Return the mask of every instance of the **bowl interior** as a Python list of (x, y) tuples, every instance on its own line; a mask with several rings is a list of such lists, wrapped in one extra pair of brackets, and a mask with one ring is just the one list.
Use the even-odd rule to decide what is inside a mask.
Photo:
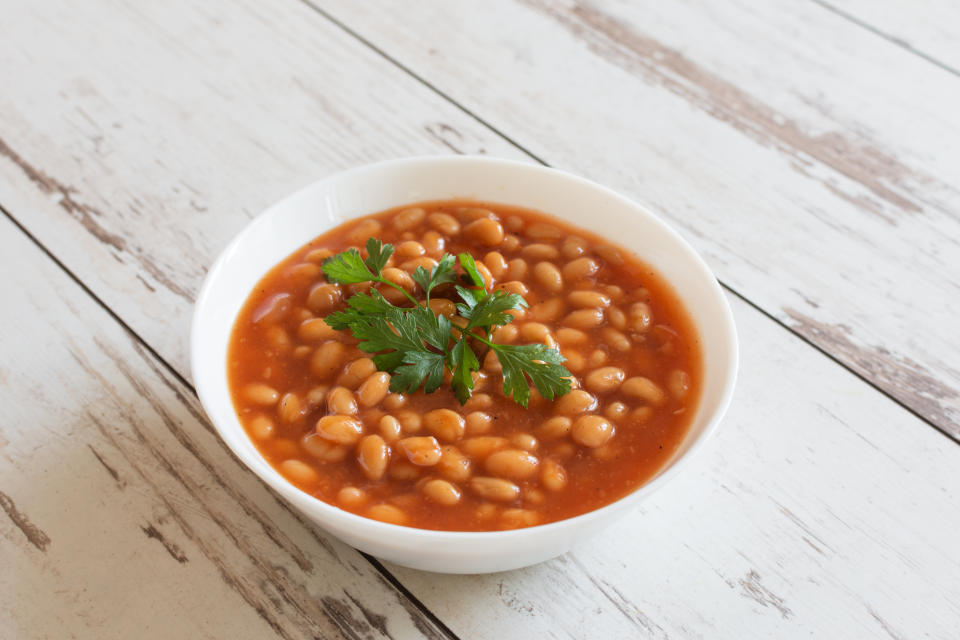
[[(548, 213), (598, 233), (637, 253), (675, 287), (689, 312), (702, 340), (704, 367), (703, 394), (689, 432), (679, 450), (655, 478), (635, 492), (598, 512), (638, 499), (660, 485), (717, 424), (731, 396), (737, 363), (736, 338), (730, 309), (713, 275), (693, 250), (669, 227), (638, 205), (605, 188), (562, 172), (524, 164), (481, 157), (418, 158), (387, 162), (341, 173), (316, 183), (278, 203), (250, 223), (224, 251), (211, 270), (196, 304), (192, 340), (193, 371), (200, 398), (212, 421), (233, 451), (272, 487), (302, 509), (325, 512), (328, 517), (363, 520), (367, 526), (431, 533), (386, 525), (344, 512), (296, 490), (263, 460), (243, 430), (232, 407), (226, 377), (227, 348), (233, 322), (249, 292), (270, 268), (315, 236), (351, 218), (418, 201), (452, 198), (472, 198), (527, 207)], [(568, 520), (532, 528), (562, 526)], [(512, 531), (471, 535), (517, 534)], [(591, 517), (594, 512), (570, 520)]]

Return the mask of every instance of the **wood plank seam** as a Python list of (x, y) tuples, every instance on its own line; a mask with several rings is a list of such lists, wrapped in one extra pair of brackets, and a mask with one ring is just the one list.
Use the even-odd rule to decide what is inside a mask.
[[(769, 100), (749, 87), (768, 79), (748, 64), (751, 83), (745, 86), (704, 58), (702, 47), (691, 58), (680, 49), (674, 32), (672, 45), (641, 29), (629, 18), (599, 11), (597, 3), (551, 3), (517, 0), (512, 20), (541, 18), (527, 15), (529, 9), (557, 18), (562, 30), (543, 24), (547, 38), (564, 38), (565, 51), (585, 67), (601, 60), (596, 72), (608, 81), (623, 81), (623, 74), (636, 75), (638, 81), (616, 94), (621, 98), (642, 94), (656, 100), (656, 110), (679, 100), (694, 111), (679, 114), (683, 122), (725, 137), (744, 136), (757, 146), (750, 154), (771, 156), (807, 184), (786, 203), (789, 224), (802, 234), (809, 230), (803, 216), (812, 215), (820, 233), (849, 233), (851, 228), (827, 213), (835, 207), (844, 216), (871, 216), (866, 225), (872, 234), (884, 233), (874, 222), (925, 233), (923, 227), (936, 220), (950, 225), (958, 218), (950, 202), (960, 195), (948, 178), (956, 171), (930, 171), (895, 147), (880, 142), (883, 122), (856, 125), (858, 111), (839, 113), (821, 104), (808, 76), (796, 87), (778, 83), (777, 91), (810, 90), (795, 95), (802, 103), (798, 111), (780, 113), (780, 98)], [(937, 424), (958, 433), (959, 397), (954, 382), (960, 374), (949, 362), (952, 346), (939, 349), (909, 344), (909, 332), (896, 320), (920, 306), (916, 294), (891, 295), (900, 316), (877, 314), (874, 308), (898, 275), (881, 269), (864, 274), (855, 254), (871, 251), (870, 242), (854, 241), (836, 262), (870, 283), (861, 299), (840, 298), (837, 289), (825, 289), (819, 305), (814, 288), (805, 295), (803, 287), (822, 285), (817, 276), (788, 267), (782, 273), (800, 287), (777, 291), (775, 280), (756, 275), (764, 270), (758, 263), (729, 245), (731, 238), (700, 232), (670, 205), (697, 208), (697, 198), (655, 191), (651, 197), (671, 201), (661, 208), (711, 257), (725, 263), (724, 277), (738, 282), (742, 275), (751, 285), (740, 285), (784, 321), (820, 343)], [(563, 115), (572, 115), (575, 122), (589, 122), (589, 112), (559, 74), (552, 74), (542, 56), (516, 58), (525, 73), (543, 73), (543, 79), (531, 77), (531, 94), (521, 84), (510, 89), (526, 98), (513, 109), (501, 110), (496, 97), (471, 92), (471, 85), (482, 81), (482, 73), (466, 82), (453, 63), (468, 64), (471, 55), (481, 55), (491, 64), (508, 64), (524, 46), (524, 41), (495, 36), (486, 21), (480, 49), (473, 52), (452, 40), (433, 48), (403, 41), (415, 31), (403, 21), (392, 26), (380, 20), (385, 10), (340, 9), (333, 3), (314, 0), (404, 62), (429, 77), (472, 108), (495, 120), (504, 130), (554, 160), (593, 176), (589, 162), (617, 177), (624, 161), (637, 160), (667, 184), (675, 177), (652, 156), (618, 153), (619, 164), (605, 165), (601, 157), (585, 157), (560, 142), (554, 155), (551, 133), (564, 125)], [(810, 5), (801, 13), (849, 36), (883, 59), (894, 58), (924, 78), (927, 88), (935, 75), (942, 85), (952, 87), (952, 76), (817, 6)], [(726, 173), (698, 166), (695, 152), (675, 151), (669, 140), (654, 136), (657, 151), (670, 161), (690, 160), (702, 178), (749, 191), (742, 182), (730, 182)], [(566, 87), (544, 106), (549, 121), (526, 123), (537, 114), (537, 95), (549, 95), (552, 86)], [(817, 325), (792, 310), (810, 303)], [(456, 25), (456, 13), (438, 11), (432, 19)], [(779, 202), (779, 183), (767, 181), (770, 203)], [(943, 322), (929, 313), (926, 329), (944, 331)], [(717, 215), (707, 214), (707, 225), (722, 224)], [(816, 251), (823, 264), (831, 264), (825, 250)], [(953, 284), (942, 281), (930, 286), (950, 290)], [(629, 126), (629, 118), (614, 119), (618, 127)], [(943, 245), (953, 244), (951, 234), (941, 235)], [(889, 256), (903, 260), (911, 270), (910, 256)], [(823, 197), (829, 207), (810, 204)], [(844, 62), (865, 63), (863, 55)], [(735, 201), (723, 200), (724, 207), (739, 206)], [(676, 177), (691, 188), (690, 179)], [(943, 333), (937, 333), (934, 340), (943, 342)], [(763, 205), (749, 204), (754, 213)], [(621, 179), (643, 182), (643, 177)], [(811, 62), (800, 58), (801, 68)]]
[[(539, 164), (549, 168), (553, 168), (547, 161), (519, 143), (445, 92), (338, 19), (309, 0), (299, 0), (304, 4), (311, 8), (356, 40), (366, 46), (418, 82), (495, 134)], [(956, 443), (960, 445), (960, 434), (954, 434), (945, 426), (941, 426), (889, 391), (885, 389), (849, 364), (831, 353), (797, 328), (788, 324), (747, 297), (719, 278), (718, 282), (726, 291), (742, 300), (776, 324), (855, 376), (921, 421)]]
[(909, 43), (886, 32), (832, 5), (824, 0), (810, 0), (815, 4), (851, 23), (870, 32), (904, 50), (960, 78), (960, 70), (914, 47)]
[[(54, 256), (50, 255), (48, 250), (37, 242), (35, 238), (31, 237), (29, 233), (22, 229), (22, 227), (18, 222), (18, 221), (11, 216), (9, 212), (4, 211), (5, 214), (11, 219), (12, 223), (16, 225), (19, 228), (29, 237), (30, 237), (33, 242), (46, 253), (48, 254), (48, 258), (49, 256), (54, 262), (58, 264), (58, 266), (70, 275), (72, 276), (70, 277), (82, 287), (80, 288), (86, 289), (86, 287), (82, 284), (84, 283), (77, 282), (76, 278), (71, 274), (70, 273), (68, 269), (67, 269), (61, 264), (59, 262)], [(742, 579), (748, 584), (752, 584), (754, 582), (759, 582), (759, 577), (755, 580), (748, 574), (746, 578)], [(161, 376), (161, 380), (162, 379), (168, 375), (173, 375), (179, 378), (181, 377), (177, 374), (175, 370), (173, 370), (172, 373), (166, 373), (165, 375)], [(109, 309), (105, 307), (102, 302), (99, 302), (104, 309), (113, 316), (115, 316), (115, 314)], [(609, 593), (604, 593), (605, 597), (612, 602), (613, 601), (613, 597), (608, 594)], [(741, 585), (745, 591), (750, 592), (746, 585)], [(143, 348), (148, 350), (149, 346), (149, 345), (144, 344)], [(395, 585), (400, 583), (399, 582), (398, 580), (395, 584), (392, 580), (391, 583)], [(92, 297), (97, 300), (99, 300), (94, 294)], [(119, 321), (121, 325), (121, 326), (125, 326), (123, 322)], [(129, 327), (127, 327), (127, 330), (130, 331)], [(188, 384), (186, 388), (190, 388)], [(190, 403), (186, 403), (188, 407)], [(131, 332), (131, 336), (133, 334), (132, 330)], [(798, 336), (802, 338), (803, 340), (803, 336)], [(157, 358), (159, 359), (157, 360), (163, 360), (161, 359)], [(109, 474), (109, 469), (107, 471)], [(828, 355), (829, 358), (829, 354), (825, 354)], [(110, 465), (106, 465), (104, 466), (108, 466)], [(772, 606), (774, 605), (770, 605), (768, 606)], [(90, 295), (89, 292), (88, 295)]]
[[(392, 56), (322, 8), (308, 0), (299, 0), (302, 4), (315, 11), (325, 19), (368, 48), (416, 81), (494, 134), (536, 162), (547, 167), (551, 167), (546, 161), (502, 131), (459, 102)], [(447, 145), (455, 153), (462, 155), (462, 151)]]
[(187, 291), (167, 277), (163, 270), (159, 267), (147, 256), (137, 251), (132, 251), (124, 238), (105, 229), (95, 220), (103, 215), (96, 209), (74, 198), (75, 189), (63, 184), (32, 165), (0, 139), (0, 155), (8, 158), (23, 171), (26, 176), (45, 193), (59, 195), (58, 205), (95, 237), (114, 251), (129, 254), (139, 261), (146, 272), (173, 293), (192, 303), (192, 298)]
[[(197, 419), (209, 432), (213, 430), (207, 419), (193, 409), (192, 404), (197, 401), (195, 388), (146, 342), (43, 244), (32, 234), (0, 202), (0, 210), (35, 246), (76, 284), (91, 299), (111, 317), (128, 335), (135, 349), (141, 350), (145, 361), (153, 366), (150, 360), (161, 363), (164, 371), (157, 371), (161, 380), (172, 377), (193, 395), (193, 402), (187, 402), (176, 388), (174, 392), (184, 400), (184, 404)], [(367, 554), (358, 552), (376, 571), (382, 581), (393, 588), (402, 604), (405, 598), (448, 640), (460, 640), (458, 636), (415, 596), (378, 560)], [(20, 518), (15, 506), (4, 494), (0, 494), (0, 506), (34, 546), (42, 552), (50, 542), (49, 537), (27, 520)], [(317, 535), (312, 524), (271, 491), (274, 498), (283, 508), (305, 526), (319, 543), (333, 552), (328, 543)], [(149, 524), (144, 529), (145, 535), (158, 539), (170, 555), (180, 563), (186, 562), (187, 558), (175, 544), (172, 549), (162, 536), (152, 535), (150, 529), (156, 530)], [(99, 453), (93, 450), (93, 454), (114, 479), (118, 479), (117, 473), (103, 458)], [(308, 559), (299, 557), (294, 553), (291, 558), (302, 568)], [(279, 634), (281, 630), (275, 621), (267, 619), (268, 624)], [(217, 442), (236, 461), (235, 456), (218, 437)], [(91, 421), (99, 424), (95, 415), (90, 414)], [(430, 629), (420, 629), (425, 635), (429, 635)], [(365, 613), (367, 619), (371, 618), (371, 614)], [(101, 432), (106, 430), (101, 424)], [(295, 551), (287, 548), (288, 552)]]
[[(911, 507), (939, 530), (956, 511), (949, 503), (949, 484), (944, 481), (955, 476), (936, 465), (944, 480), (915, 495), (924, 497), (916, 502), (912, 494), (888, 492), (898, 484), (927, 487), (924, 478), (932, 482), (937, 478), (924, 475), (927, 468), (923, 463), (933, 458), (933, 453), (913, 449), (911, 438), (924, 442), (924, 448), (958, 451), (940, 443), (939, 437), (911, 431), (915, 422), (898, 419), (891, 407), (875, 407), (868, 401), (880, 398), (845, 385), (844, 375), (835, 381), (823, 375), (830, 362), (821, 360), (810, 385), (776, 385), (776, 377), (784, 377), (796, 384), (803, 376), (790, 374), (804, 368), (792, 356), (806, 355), (802, 360), (820, 360), (802, 347), (785, 348), (777, 360), (779, 371), (771, 368), (767, 376), (758, 376), (756, 353), (751, 359), (749, 346), (743, 350), (751, 365), (744, 370), (740, 399), (734, 411), (746, 404), (750, 410), (732, 414), (717, 439), (717, 454), (708, 466), (710, 472), (679, 487), (679, 495), (693, 497), (708, 512), (697, 510), (687, 518), (681, 517), (669, 499), (651, 504), (636, 514), (616, 534), (587, 546), (576, 555), (523, 572), (488, 579), (449, 579), (391, 568), (401, 580), (464, 637), (624, 637), (638, 635), (638, 628), (617, 614), (616, 600), (635, 617), (653, 620), (653, 627), (667, 630), (663, 635), (748, 636), (751, 629), (757, 637), (800, 635), (800, 629), (810, 629), (808, 635), (883, 635), (884, 628), (903, 637), (901, 629), (935, 628), (932, 620), (939, 611), (928, 607), (924, 612), (909, 611), (911, 603), (933, 601), (935, 586), (948, 594), (956, 582), (937, 566), (954, 565), (952, 547), (944, 537), (928, 540), (922, 526), (911, 530), (888, 546), (876, 534), (892, 536), (925, 519), (910, 517)], [(129, 260), (132, 273), (118, 273), (102, 282), (94, 266), (104, 267), (105, 272), (112, 267), (109, 246), (96, 247), (93, 238), (73, 249), (48, 236), (34, 218), (41, 206), (51, 203), (47, 220), (63, 220), (64, 211), (53, 200), (59, 193), (46, 199), (38, 195), (37, 208), (25, 197), (22, 204), (18, 193), (35, 191), (11, 168), (11, 208), (65, 263), (189, 379), (189, 371), (177, 348), (166, 348), (172, 337), (165, 320), (152, 324), (139, 316), (137, 306), (152, 303), (145, 289), (137, 293), (136, 260)], [(89, 176), (82, 183), (67, 177), (75, 174), (65, 161), (59, 169), (58, 154), (75, 156), (83, 165), (96, 162), (83, 148), (71, 150), (61, 144), (39, 154), (45, 141), (12, 144), (32, 156), (47, 173), (81, 189), (72, 192), (78, 203), (88, 203), (102, 212), (106, 219), (101, 221), (107, 229), (126, 238), (128, 246), (135, 247), (141, 238), (154, 238), (143, 228), (126, 231), (124, 221), (113, 219), (125, 210), (119, 200), (98, 198), (100, 192), (113, 193), (110, 182), (100, 185), (103, 176)], [(172, 566), (172, 572), (193, 571), (205, 561), (200, 550), (177, 531), (175, 523), (154, 518), (149, 511), (139, 514), (130, 532), (160, 567)], [(495, 109), (477, 105), (454, 85), (447, 86), (430, 68), (408, 59), (403, 48), (394, 50), (363, 23), (348, 18), (347, 21), (416, 69), (559, 165), (566, 164), (551, 150), (500, 118)], [(426, 113), (411, 124), (415, 142), (430, 144), (418, 131), (424, 129), (452, 150), (467, 149), (474, 123), (445, 108), (448, 120)], [(54, 539), (45, 556), (35, 551), (15, 527), (3, 528), (18, 544), (18, 557), (29, 558), (28, 567), (62, 550), (70, 537), (50, 527), (55, 518), (34, 509), (44, 505), (20, 491), (8, 491), (20, 507)], [(98, 488), (116, 481), (109, 469), (119, 473), (120, 480), (143, 485), (117, 452), (91, 430), (94, 444), (103, 462), (88, 457), (95, 453), (79, 452), (86, 457), (90, 473), (97, 474)], [(225, 242), (229, 233), (222, 233), (205, 241), (206, 257), (195, 257), (190, 269), (170, 270), (174, 281), (191, 291), (203, 266), (209, 265), (213, 249)], [(184, 410), (170, 393), (164, 393), (163, 384), (172, 384), (189, 398), (186, 388), (180, 388), (167, 373), (159, 381), (138, 363), (138, 374), (176, 411), (180, 422), (187, 423), (192, 420), (185, 409), (197, 406), (188, 402)], [(761, 323), (771, 344), (791, 342), (734, 298), (734, 306), (745, 311), (742, 333), (757, 339)], [(176, 540), (190, 557), (189, 565), (178, 565), (156, 541), (146, 537), (140, 526), (153, 523), (169, 540)], [(616, 550), (621, 538), (638, 546), (650, 528), (670, 532), (670, 536), (661, 536), (648, 554), (633, 551), (629, 557), (617, 557)], [(193, 423), (190, 435), (205, 444), (204, 454), (218, 462), (217, 470), (229, 469), (228, 461), (210, 435)], [(745, 582), (780, 598), (793, 613), (788, 621), (772, 606), (750, 596)], [(378, 575), (349, 553), (351, 566), (364, 569), (366, 588), (391, 595), (380, 595), (384, 603), (397, 597), (376, 584)], [(957, 607), (941, 606), (941, 637), (950, 637), (951, 620), (955, 629)], [(309, 539), (309, 533), (295, 526), (301, 549), (312, 549), (307, 558), (324, 555), (321, 548)], [(268, 505), (275, 515), (282, 515), (289, 526), (297, 524), (255, 487), (260, 504)], [(847, 401), (851, 407), (860, 407), (873, 419), (861, 421), (843, 410)], [(573, 567), (573, 558), (588, 569), (602, 587), (593, 584)], [(144, 216), (168, 209), (167, 201), (141, 207)], [(63, 228), (70, 234), (82, 236), (84, 229), (65, 218)], [(173, 300), (147, 273), (142, 275), (158, 291), (157, 299)], [(490, 135), (483, 135), (487, 149), (507, 147)], [(231, 511), (234, 517), (229, 523), (235, 529), (245, 523), (243, 512)], [(831, 614), (853, 621), (846, 624), (846, 634), (836, 631), (839, 620), (830, 620)], [(733, 278), (733, 284), (760, 300), (757, 290)], [(114, 326), (107, 341), (116, 346), (125, 342)], [(130, 389), (122, 397), (131, 404), (143, 405)], [(893, 437), (884, 423), (895, 423), (903, 437)], [(758, 453), (771, 455), (750, 466), (745, 461)], [(817, 487), (823, 494), (810, 487), (818, 477), (833, 481)], [(369, 153), (373, 156), (393, 149), (371, 145)], [(775, 448), (785, 438), (798, 446), (782, 450)], [(354, 619), (362, 623), (365, 614), (350, 604)], [(176, 200), (178, 206), (171, 211), (191, 211), (186, 201)], [(939, 559), (927, 554), (924, 547), (940, 547)], [(273, 550), (269, 539), (257, 532), (263, 548)], [(222, 206), (251, 216), (250, 207)], [(856, 478), (876, 474), (877, 480), (856, 484)], [(375, 600), (359, 598), (368, 607), (379, 613)], [(337, 156), (330, 169), (353, 160)], [(282, 564), (295, 572), (296, 564), (281, 556)], [(686, 575), (670, 565), (687, 565), (692, 569)], [(85, 261), (103, 254), (105, 265)], [(865, 37), (876, 41), (876, 47), (894, 50), (868, 34)], [(808, 473), (794, 473), (785, 479), (794, 464)], [(819, 389), (827, 398), (820, 400), (808, 391)], [(889, 519), (884, 507), (895, 504), (896, 510)], [(830, 457), (831, 451), (840, 450), (853, 455)], [(218, 183), (210, 190), (210, 199), (216, 202)], [(93, 348), (101, 367), (111, 367)], [(857, 432), (848, 442), (841, 437), (847, 431)], [(124, 180), (112, 180), (113, 187), (125, 188)], [(876, 468), (858, 462), (865, 458), (878, 464)], [(136, 454), (136, 445), (125, 444), (126, 452)], [(109, 325), (109, 317), (87, 314)], [(825, 518), (823, 501), (834, 507)], [(272, 191), (285, 194), (282, 181)], [(127, 358), (134, 354), (124, 345), (121, 351)], [(202, 467), (192, 475), (194, 480), (203, 476)], [(39, 254), (35, 254), (34, 263), (45, 266)], [(62, 278), (65, 292), (74, 285)], [(236, 558), (236, 567), (247, 564), (244, 558)], [(804, 419), (792, 420), (790, 414), (800, 413)], [(901, 465), (903, 459), (914, 460), (914, 465)], [(86, 301), (73, 289), (75, 301)], [(161, 371), (161, 363), (151, 361), (149, 364)], [(238, 600), (236, 609), (245, 611), (247, 608)], [(148, 406), (142, 414), (155, 417)], [(814, 7), (809, 12), (830, 15)], [(756, 378), (765, 378), (767, 384), (756, 384)], [(661, 582), (657, 576), (669, 576), (669, 582)], [(362, 143), (365, 139), (360, 132), (353, 132)], [(883, 459), (895, 460), (895, 465), (883, 463)], [(248, 616), (255, 624), (261, 623), (255, 616)], [(152, 471), (154, 481), (163, 475)], [(672, 546), (670, 538), (683, 540)], [(710, 503), (724, 506), (710, 510)], [(478, 606), (462, 606), (468, 600)], [(472, 147), (473, 152), (482, 152), (482, 147)], [(18, 593), (31, 593), (31, 590), (21, 588)], [(38, 372), (51, 364), (41, 363)], [(128, 287), (133, 295), (125, 300)], [(842, 502), (846, 493), (852, 501)], [(783, 402), (772, 401), (779, 394)], [(923, 508), (920, 503), (939, 508)], [(174, 303), (182, 308), (181, 298)], [(246, 484), (248, 491), (256, 482)], [(125, 380), (117, 380), (126, 389)]]

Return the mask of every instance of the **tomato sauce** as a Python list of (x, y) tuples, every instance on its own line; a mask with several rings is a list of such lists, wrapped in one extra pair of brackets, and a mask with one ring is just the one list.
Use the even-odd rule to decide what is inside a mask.
[[(495, 530), (536, 525), (582, 514), (613, 502), (644, 484), (663, 466), (684, 439), (699, 398), (702, 373), (699, 339), (675, 290), (632, 252), (595, 234), (539, 212), (494, 203), (458, 200), (410, 204), (348, 222), (310, 241), (268, 272), (253, 290), (235, 322), (228, 353), (228, 377), (236, 413), (261, 454), (292, 483), (312, 496), (352, 512), (401, 525), (444, 530)], [(368, 237), (375, 237), (397, 248), (389, 266), (406, 273), (436, 262), (444, 252), (472, 254), (490, 286), (521, 293), (530, 306), (494, 335), (494, 341), (518, 344), (542, 342), (561, 351), (576, 390), (551, 402), (534, 391), (528, 409), (504, 396), (496, 358), (478, 351), (482, 364), (473, 397), (462, 407), (446, 383), (434, 393), (384, 393), (388, 377), (377, 372), (348, 331), (334, 332), (321, 320), (366, 286), (327, 283), (320, 267), (325, 259), (352, 246), (362, 251)], [(449, 287), (433, 291), (435, 312), (449, 313), (457, 295)], [(377, 285), (396, 305), (406, 304), (399, 292)], [(408, 283), (412, 295), (423, 295)]]

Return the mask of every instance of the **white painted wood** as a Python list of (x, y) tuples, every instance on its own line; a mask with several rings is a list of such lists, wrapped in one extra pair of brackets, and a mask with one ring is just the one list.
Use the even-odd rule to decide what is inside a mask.
[[(297, 4), (166, 3), (156, 7), (95, 3), (19, 5), (0, 22), (0, 136), (7, 143), (0, 164), (0, 202), (181, 373), (190, 300), (216, 249), (257, 209), (319, 174), (346, 164), (451, 145), (518, 156), (499, 139)], [(627, 520), (566, 558), (524, 571), (485, 577), (442, 577), (394, 568), (405, 584), (460, 637), (874, 637), (950, 637), (958, 626), (958, 451), (956, 446), (740, 302), (734, 304), (744, 341), (743, 376), (729, 421), (695, 468)], [(23, 339), (0, 341), (0, 393), (41, 394), (37, 404), (3, 402), (0, 486), (17, 510), (0, 516), (3, 594), (19, 589), (45, 594), (67, 587), (83, 597), (56, 596), (64, 623), (82, 619), (103, 636), (134, 633), (115, 614), (125, 602), (151, 635), (166, 631), (264, 637), (269, 631), (234, 589), (214, 582), (230, 575), (290, 637), (299, 637), (353, 595), (372, 616), (352, 607), (344, 625), (359, 629), (382, 613), (394, 638), (416, 631), (402, 600), (355, 554), (305, 527), (234, 463), (191, 413), (197, 406), (155, 361), (142, 355), (50, 267), (21, 259), (16, 284), (1, 291)], [(750, 160), (763, 208), (743, 196), (739, 164), (711, 174), (691, 151), (656, 156), (672, 170), (632, 159), (644, 179), (597, 164), (587, 172), (665, 205), (674, 190), (693, 188), (675, 177), (694, 168), (719, 210), (688, 199), (670, 211), (692, 213), (682, 226), (694, 239), (723, 231), (720, 217), (752, 205), (746, 246), (706, 242), (712, 262), (776, 293), (764, 270), (783, 275), (756, 247), (785, 241), (758, 213), (793, 211), (800, 183), (782, 177), (793, 171), (721, 127), (703, 127), (682, 108), (664, 99), (654, 113), (676, 115), (704, 145)], [(508, 119), (496, 104), (480, 112), (484, 118), (520, 121), (538, 136), (578, 109), (543, 101), (543, 118), (533, 117), (522, 91), (512, 98), (479, 81), (476, 92), (491, 92), (519, 114)], [(5, 625), (32, 638), (31, 623), (55, 636), (61, 628), (38, 614), (41, 597), (2, 596)], [(147, 574), (155, 591), (120, 590), (126, 600), (111, 599), (106, 577), (81, 564), (89, 548), (112, 563), (110, 577), (126, 587)], [(575, 119), (550, 140), (574, 166), (577, 131), (590, 129)], [(51, 539), (45, 553), (30, 543), (8, 514), (24, 514)], [(110, 472), (93, 456), (78, 456), (89, 442), (127, 485), (109, 500), (87, 488), (112, 489)], [(487, 23), (460, 4), (463, 37), (476, 44)], [(13, 484), (13, 463), (41, 467), (46, 483)], [(581, 135), (579, 153), (631, 160), (617, 145), (600, 147)], [(439, 14), (434, 28), (404, 45), (413, 52), (423, 39), (440, 44), (445, 24)], [(905, 228), (902, 220), (884, 234), (864, 223), (884, 248)], [(630, 141), (636, 129), (620, 120), (595, 118)], [(815, 213), (838, 202), (816, 192), (805, 201)], [(567, 42), (546, 22), (538, 25), (550, 47)], [(797, 261), (834, 287), (818, 264), (797, 253)], [(516, 44), (514, 67), (540, 53)], [(141, 529), (151, 525), (175, 548), (170, 552)], [(860, 210), (840, 209), (848, 226), (867, 218)], [(431, 67), (439, 87), (451, 80), (439, 61)], [(7, 224), (0, 228), (0, 247), (15, 244)], [(599, 77), (632, 82), (597, 63)], [(210, 585), (220, 597), (198, 595), (192, 585)], [(29, 321), (33, 308), (45, 312), (51, 324)], [(498, 70), (505, 85), (516, 86), (518, 76)], [(70, 557), (51, 556), (67, 543)], [(376, 44), (388, 48), (397, 42), (384, 36)], [(107, 426), (96, 430), (87, 410)], [(263, 519), (278, 523), (268, 536)]]
[(168, 371), (4, 217), (0, 216), (0, 408), (0, 635), (6, 639), (49, 638), (368, 638), (445, 637), (440, 631), (357, 552), (305, 524), (232, 457), (200, 415), (199, 402)]
[(957, 26), (960, 22), (960, 5), (952, 0), (915, 0), (911, 2), (864, 0), (815, 0), (824, 6), (837, 11), (894, 40), (903, 46), (950, 68), (960, 74), (960, 30)]
[(595, 179), (653, 205), (702, 251), (722, 280), (942, 428), (960, 436), (960, 343), (953, 337), (960, 308), (960, 190), (955, 182), (960, 170), (960, 78), (811, 2), (550, 2), (534, 0), (397, 4), (388, 1), (353, 3), (310, 0), (446, 94), (549, 163)]
[(521, 159), (524, 155), (327, 21), (314, 10), (296, 1), (277, 3), (178, 0), (161, 3), (55, 0), (39, 3), (23, 0), (4, 10), (0, 28), (0, 201), (112, 307), (129, 319), (137, 331), (179, 365), (185, 363), (190, 303), (214, 257), (252, 216), (289, 193), (333, 171), (391, 157), (443, 153), (488, 153)]

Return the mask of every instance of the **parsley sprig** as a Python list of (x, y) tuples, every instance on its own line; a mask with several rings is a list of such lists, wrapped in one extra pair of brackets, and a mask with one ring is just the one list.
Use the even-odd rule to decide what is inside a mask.
[[(447, 252), (429, 271), (420, 265), (410, 276), (422, 289), (425, 299), (423, 303), (400, 286), (384, 277), (383, 271), (395, 248), (370, 237), (366, 244), (367, 258), (352, 248), (328, 258), (321, 267), (329, 282), (344, 284), (378, 283), (400, 290), (413, 306), (395, 306), (375, 289), (353, 295), (347, 301), (347, 307), (326, 317), (325, 322), (336, 330), (349, 330), (358, 341), (360, 349), (371, 354), (378, 369), (392, 373), (390, 388), (392, 392), (409, 393), (423, 386), (425, 393), (432, 393), (443, 384), (444, 370), (449, 369), (452, 374), (451, 386), (461, 405), (470, 398), (474, 385), (473, 373), (480, 369), (480, 361), (470, 341), (482, 343), (495, 353), (502, 367), (504, 393), (522, 406), (528, 407), (531, 383), (548, 400), (570, 392), (570, 372), (561, 364), (566, 360), (558, 351), (541, 344), (514, 345), (498, 344), (490, 339), (496, 329), (513, 321), (510, 311), (528, 306), (522, 296), (501, 290), (486, 291), (484, 278), (470, 253), (462, 253), (455, 257)], [(452, 284), (460, 300), (456, 305), (463, 327), (441, 314), (436, 314), (428, 307), (433, 291), (438, 287)], [(458, 262), (464, 272), (460, 276), (455, 269)]]

